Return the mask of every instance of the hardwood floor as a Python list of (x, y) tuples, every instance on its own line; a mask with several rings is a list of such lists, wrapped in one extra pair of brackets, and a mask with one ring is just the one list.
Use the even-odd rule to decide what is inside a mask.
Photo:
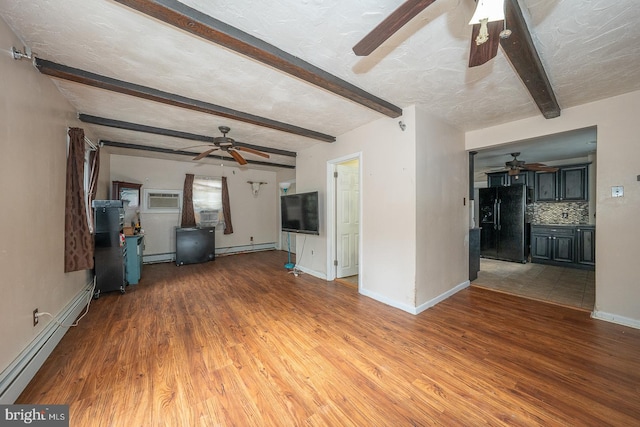
[(145, 265), (141, 283), (123, 295), (115, 293), (101, 295), (78, 327), (70, 330), (16, 403), (70, 404), (71, 426), (236, 426), (299, 425), (319, 426), (516, 425), (638, 425), (640, 418), (640, 330), (591, 319), (587, 313), (476, 288), (467, 288), (416, 317), (372, 300), (343, 285), (303, 275), (296, 277), (283, 268), (287, 253), (277, 251), (222, 257), (211, 263), (178, 267), (172, 264)]

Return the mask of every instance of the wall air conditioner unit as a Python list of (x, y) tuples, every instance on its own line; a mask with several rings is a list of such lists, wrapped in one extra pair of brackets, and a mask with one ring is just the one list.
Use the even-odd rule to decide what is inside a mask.
[(200, 214), (200, 221), (199, 225), (202, 227), (214, 227), (218, 224), (219, 220), (219, 210), (204, 210), (204, 209), (199, 212)]
[(181, 191), (175, 190), (157, 190), (145, 189), (144, 205), (145, 211), (156, 213), (175, 213), (180, 211), (181, 205)]

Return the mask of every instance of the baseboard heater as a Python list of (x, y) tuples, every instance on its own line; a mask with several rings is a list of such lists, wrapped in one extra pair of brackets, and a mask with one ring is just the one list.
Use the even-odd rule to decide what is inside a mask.
[[(51, 320), (38, 335), (4, 371), (0, 375), (0, 404), (13, 404), (31, 380), (60, 341), (68, 329)], [(93, 290), (93, 280), (76, 295), (72, 301), (55, 317), (57, 321), (65, 325), (71, 324), (80, 314), (84, 310)]]

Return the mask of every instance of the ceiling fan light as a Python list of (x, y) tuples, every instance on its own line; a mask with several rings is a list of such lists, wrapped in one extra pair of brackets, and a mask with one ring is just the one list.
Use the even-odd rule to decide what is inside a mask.
[(504, 12), (504, 0), (478, 0), (476, 9), (468, 25), (481, 24), (485, 19), (489, 22), (499, 21), (505, 19)]

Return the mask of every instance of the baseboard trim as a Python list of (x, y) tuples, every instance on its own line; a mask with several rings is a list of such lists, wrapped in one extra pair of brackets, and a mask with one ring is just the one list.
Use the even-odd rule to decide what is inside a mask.
[(591, 315), (592, 318), (601, 320), (633, 328), (640, 329), (640, 320), (630, 318), (600, 311), (593, 311)]
[(446, 299), (458, 292), (470, 286), (470, 281), (467, 280), (444, 293), (416, 307), (400, 303), (378, 294), (361, 288), (360, 293), (390, 306), (394, 307), (415, 315), (420, 313)]
[(216, 248), (215, 252), (217, 256), (221, 256), (242, 253), (246, 253), (262, 251), (271, 250), (275, 250), (276, 246), (275, 242), (264, 243), (251, 245), (246, 245), (227, 247)]
[[(244, 245), (228, 247), (216, 247), (215, 252), (216, 256), (222, 256), (243, 253), (247, 253), (270, 250), (276, 250), (276, 242), (269, 242), (265, 243), (250, 245)], [(175, 252), (171, 252), (169, 253), (151, 254), (143, 255), (143, 263), (148, 264), (168, 262), (175, 262)]]
[(384, 296), (371, 291), (360, 287), (359, 293), (363, 295), (390, 306), (398, 309), (402, 310), (411, 314), (417, 314), (415, 311), (415, 307), (408, 305), (399, 303), (398, 301), (392, 300)]
[(470, 286), (470, 281), (468, 280), (461, 283), (453, 288), (430, 300), (416, 307), (416, 315), (427, 309), (432, 307), (455, 294), (460, 291)]
[(326, 275), (322, 273), (305, 267), (299, 266), (296, 265), (296, 269), (300, 270), (302, 272), (310, 275), (323, 280), (327, 280), (327, 276)]
[[(68, 329), (51, 320), (38, 335), (4, 371), (0, 375), (0, 404), (13, 404), (44, 363), (47, 358), (58, 344)], [(84, 310), (93, 290), (93, 282), (91, 280), (55, 318), (59, 322), (65, 325), (71, 324), (80, 314)]]

